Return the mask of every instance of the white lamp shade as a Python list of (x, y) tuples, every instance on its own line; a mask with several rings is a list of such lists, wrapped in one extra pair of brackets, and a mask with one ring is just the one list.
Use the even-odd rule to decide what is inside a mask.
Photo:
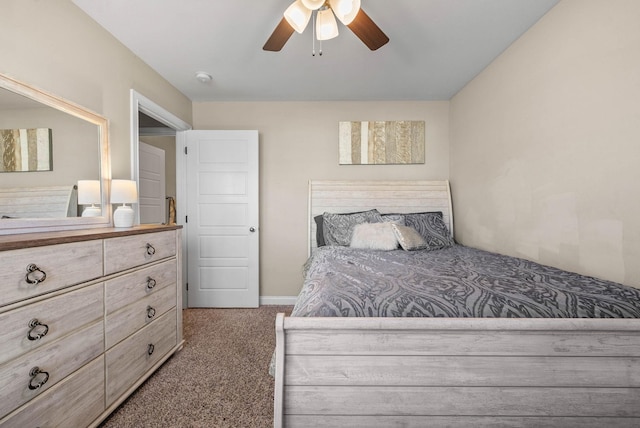
[(310, 19), (312, 11), (303, 5), (301, 0), (296, 0), (284, 11), (284, 16), (287, 21), (298, 33), (302, 33), (306, 27)]
[(111, 185), (111, 203), (137, 203), (137, 191), (136, 182), (131, 180), (123, 180), (113, 179)]
[(321, 10), (317, 12), (316, 31), (316, 38), (319, 40), (328, 40), (334, 38), (338, 36), (338, 30), (337, 23), (333, 14), (332, 10), (327, 8), (328, 9)]
[(79, 180), (77, 185), (78, 197), (78, 204), (82, 205), (97, 204), (101, 204), (100, 184), (100, 180)]
[(325, 2), (325, 0), (302, 0), (302, 4), (307, 8), (311, 10), (316, 10), (323, 6)]
[(330, 5), (335, 15), (344, 25), (348, 25), (354, 20), (358, 13), (360, 9), (361, 5), (361, 0), (330, 0)]

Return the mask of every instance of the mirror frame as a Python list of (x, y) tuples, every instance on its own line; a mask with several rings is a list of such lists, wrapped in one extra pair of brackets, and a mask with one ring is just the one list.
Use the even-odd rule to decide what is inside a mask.
[(102, 216), (98, 217), (75, 217), (36, 219), (12, 219), (8, 221), (0, 221), (0, 235), (23, 233), (40, 232), (105, 227), (112, 227), (111, 208), (109, 201), (109, 190), (111, 175), (109, 147), (108, 120), (102, 116), (74, 103), (0, 73), (0, 87), (38, 102), (98, 126), (99, 136), (101, 196)]

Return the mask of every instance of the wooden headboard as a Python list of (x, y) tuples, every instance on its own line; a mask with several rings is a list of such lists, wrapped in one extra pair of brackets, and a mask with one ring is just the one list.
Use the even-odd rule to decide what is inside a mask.
[(450, 188), (448, 180), (438, 181), (338, 181), (310, 180), (309, 187), (309, 254), (317, 247), (315, 216), (321, 215), (325, 212), (340, 213), (356, 212), (375, 208), (381, 213), (401, 213), (439, 211), (443, 213), (443, 219), (453, 237), (453, 217)]
[(66, 186), (35, 187), (21, 188), (0, 188), (0, 217), (4, 216), (17, 219), (75, 217), (78, 215), (77, 194), (77, 187), (74, 185)]

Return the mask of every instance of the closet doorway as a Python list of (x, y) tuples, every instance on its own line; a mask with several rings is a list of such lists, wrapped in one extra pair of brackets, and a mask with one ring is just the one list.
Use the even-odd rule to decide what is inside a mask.
[[(175, 170), (166, 173), (166, 180), (175, 179), (176, 209), (176, 223), (183, 226), (182, 241), (182, 287), (184, 307), (257, 307), (259, 303), (258, 172), (258, 131), (190, 131), (191, 126), (132, 89), (131, 94), (131, 176), (141, 189), (141, 181), (146, 179), (140, 170), (145, 154), (141, 156), (140, 141), (144, 141), (145, 137), (175, 135), (175, 144), (164, 148), (167, 160), (170, 154), (175, 156), (175, 160), (167, 161), (168, 165), (175, 164)], [(197, 222), (198, 214), (192, 207), (193, 215), (189, 215), (193, 221), (187, 222), (188, 199), (187, 146), (188, 135), (202, 137), (208, 141), (203, 150), (189, 150), (190, 157), (199, 152), (198, 159), (205, 153), (215, 149), (214, 161), (207, 157), (206, 164), (214, 165), (229, 164), (218, 171), (206, 171), (214, 180), (206, 180), (206, 187), (201, 195), (206, 199), (199, 202), (217, 205), (216, 215), (207, 217), (207, 222)], [(203, 291), (190, 302), (186, 286), (189, 281), (194, 282), (188, 287)], [(148, 117), (158, 122), (158, 126), (140, 127), (140, 121)], [(202, 240), (212, 243), (224, 241), (222, 245), (216, 245), (211, 253), (211, 246), (201, 247)], [(215, 283), (200, 280), (203, 271), (212, 275)], [(195, 263), (204, 255), (212, 265), (199, 266)], [(136, 224), (140, 224), (140, 207), (136, 205)], [(237, 213), (228, 215), (227, 210), (220, 209), (221, 205)], [(245, 202), (238, 200), (243, 195), (248, 197), (244, 209)], [(190, 171), (199, 170), (199, 166), (191, 165)], [(246, 259), (246, 264), (238, 265), (239, 259)], [(219, 199), (209, 200), (211, 195), (215, 195)], [(239, 254), (245, 246), (247, 254)], [(243, 216), (238, 214), (245, 211), (250, 215)], [(199, 186), (189, 186), (189, 192)], [(240, 177), (247, 172), (246, 180)], [(245, 187), (252, 191), (242, 192)], [(192, 194), (191, 199), (198, 198)], [(198, 251), (203, 248), (204, 254)], [(239, 143), (246, 140), (246, 144)]]
[[(184, 151), (185, 144), (184, 139), (184, 132), (193, 128), (190, 125), (135, 90), (130, 90), (131, 105), (130, 109), (131, 119), (130, 139), (131, 145), (131, 179), (137, 182), (140, 189), (140, 139), (149, 141), (155, 139), (156, 143), (151, 145), (164, 145), (166, 163), (173, 166), (165, 176), (166, 181), (173, 180), (175, 188), (175, 198), (177, 209), (176, 223), (183, 226), (185, 222), (184, 211), (180, 216), (180, 207), (186, 207), (186, 182), (185, 178), (186, 169), (184, 156), (180, 156)], [(183, 307), (187, 306), (187, 295), (186, 291), (187, 275), (186, 269), (182, 269)], [(184, 257), (187, 257), (186, 233), (182, 233), (182, 248)], [(140, 210), (136, 203), (134, 207), (136, 218), (136, 224), (140, 224)], [(161, 144), (156, 141), (162, 137), (169, 138)], [(140, 121), (145, 121), (142, 125)], [(171, 188), (171, 184), (167, 187)]]

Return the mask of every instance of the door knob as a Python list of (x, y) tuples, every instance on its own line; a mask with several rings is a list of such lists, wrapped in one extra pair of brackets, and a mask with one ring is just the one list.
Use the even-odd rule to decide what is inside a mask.
[(251, 232), (255, 232), (256, 231), (255, 227), (250, 227), (249, 230)]

